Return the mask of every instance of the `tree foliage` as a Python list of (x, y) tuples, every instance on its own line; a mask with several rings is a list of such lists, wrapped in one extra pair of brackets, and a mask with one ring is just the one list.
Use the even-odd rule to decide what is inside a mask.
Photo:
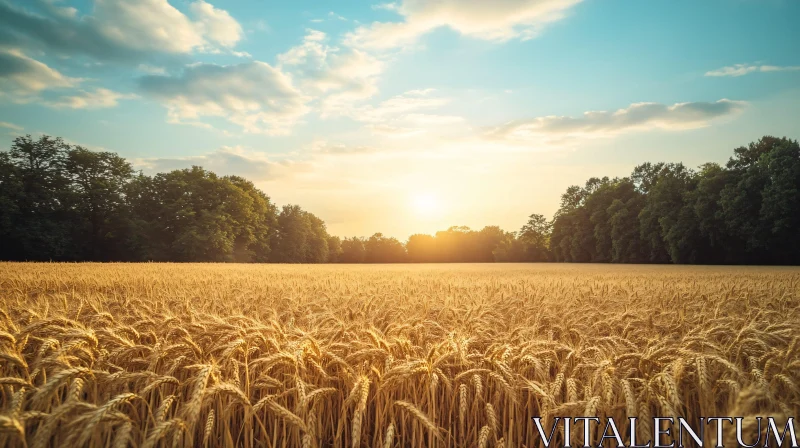
[(518, 232), (508, 232), (494, 225), (477, 230), (457, 225), (431, 235), (414, 234), (405, 243), (378, 232), (368, 238), (330, 236), (323, 220), (295, 204), (278, 207), (250, 181), (237, 176), (219, 176), (198, 166), (149, 176), (135, 172), (128, 161), (114, 153), (92, 151), (46, 135), (34, 140), (30, 135), (15, 138), (8, 152), (0, 152), (0, 260), (263, 262), (297, 263), (508, 262), (712, 263), (717, 264), (800, 264), (800, 148), (797, 141), (769, 136), (736, 149), (726, 165), (707, 163), (693, 170), (680, 163), (645, 163), (635, 167), (630, 176), (621, 178), (591, 178), (582, 186), (571, 186), (562, 194), (559, 208), (550, 222), (541, 214), (532, 214)]
[(675, 163), (647, 163), (637, 166), (629, 177), (618, 179), (592, 179), (583, 187), (571, 186), (562, 197), (561, 207), (554, 218), (550, 246), (557, 261), (580, 262), (628, 262), (730, 264), (800, 264), (800, 147), (797, 141), (767, 136), (745, 147), (737, 148), (725, 167), (712, 163), (703, 164), (696, 171)]

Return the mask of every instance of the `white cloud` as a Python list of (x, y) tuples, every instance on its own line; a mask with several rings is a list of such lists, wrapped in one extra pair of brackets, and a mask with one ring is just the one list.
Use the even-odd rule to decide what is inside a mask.
[(24, 128), (20, 126), (13, 124), (14, 123), (4, 122), (0, 121), (0, 127), (2, 127), (16, 131), (20, 131), (24, 130)]
[(227, 11), (215, 8), (214, 6), (202, 0), (198, 0), (190, 5), (190, 10), (197, 21), (196, 24), (201, 34), (205, 35), (208, 39), (224, 47), (233, 47), (243, 37), (243, 30), (240, 24), (234, 19), (230, 15)]
[(104, 36), (120, 44), (137, 50), (178, 53), (186, 53), (204, 44), (203, 36), (199, 26), (165, 0), (141, 0), (133, 2), (122, 0), (96, 0), (92, 20)]
[(81, 91), (75, 95), (62, 97), (55, 101), (46, 104), (56, 108), (87, 109), (109, 108), (117, 106), (119, 100), (133, 99), (138, 97), (132, 94), (124, 94), (103, 88), (98, 88), (91, 91)]
[(259, 19), (254, 23), (253, 27), (253, 31), (255, 31), (266, 32), (270, 30), (270, 28), (268, 24), (265, 20), (261, 19)]
[(382, 4), (378, 4), (372, 5), (372, 9), (375, 10), (398, 11), (399, 11), (400, 7), (397, 3), (384, 3)]
[(0, 1), (0, 25), (26, 47), (33, 47), (67, 56), (86, 55), (101, 61), (109, 60), (141, 62), (165, 54), (185, 54), (195, 51), (214, 51), (216, 46), (230, 48), (242, 38), (242, 27), (226, 11), (215, 8), (202, 0), (195, 1), (189, 5), (189, 11), (196, 20), (192, 20), (165, 0), (95, 0), (91, 13), (80, 17), (74, 8), (65, 8), (46, 0), (32, 0), (27, 6), (37, 9), (38, 14)]
[(7, 134), (15, 137), (21, 134), (21, 132), (25, 129), (21, 126), (19, 126), (12, 123), (0, 121), (0, 128), (5, 128), (10, 130)]
[(41, 62), (27, 56), (17, 49), (0, 49), (0, 96), (10, 96), (14, 101), (25, 102), (33, 100), (35, 95), (44, 90), (73, 87), (82, 81), (77, 78), (72, 78), (65, 75)]
[(308, 76), (307, 71), (319, 71), (325, 66), (327, 54), (330, 49), (328, 46), (322, 43), (326, 38), (325, 33), (314, 29), (307, 29), (304, 39), (302, 44), (291, 48), (287, 51), (277, 56), (278, 63), (282, 66), (289, 66), (293, 68), (302, 75)]
[(583, 0), (500, 0), (496, 1), (474, 0), (405, 0), (398, 4), (383, 5), (383, 8), (395, 11), (403, 16), (403, 22), (376, 22), (369, 26), (360, 27), (347, 36), (348, 45), (367, 48), (392, 48), (406, 46), (414, 42), (418, 37), (439, 27), (448, 27), (464, 35), (487, 40), (506, 40), (514, 38), (528, 39), (534, 37), (544, 25), (562, 19), (570, 9)]
[(295, 170), (301, 171), (305, 166), (304, 162), (298, 162), (286, 160), (273, 160), (264, 153), (256, 151), (240, 146), (223, 146), (217, 150), (203, 155), (178, 158), (144, 158), (131, 160), (135, 167), (151, 173), (166, 172), (174, 170), (187, 168), (193, 165), (201, 166), (206, 169), (221, 175), (238, 175), (254, 182), (266, 181), (281, 177)]
[(724, 76), (736, 77), (743, 76), (751, 73), (760, 72), (798, 71), (800, 71), (800, 66), (779, 66), (765, 65), (743, 64), (737, 64), (732, 66), (727, 66), (716, 70), (710, 71), (705, 73), (705, 76), (714, 77), (726, 77)]
[(73, 18), (77, 17), (78, 13), (77, 8), (73, 7), (59, 6), (58, 2), (61, 0), (44, 0), (48, 10), (58, 16), (66, 18)]
[(316, 154), (341, 155), (367, 154), (377, 152), (376, 148), (372, 146), (356, 145), (349, 145), (342, 143), (335, 143), (322, 140), (316, 140), (311, 144), (312, 152)]
[(74, 88), (85, 80), (68, 77), (43, 63), (27, 56), (17, 49), (0, 49), (0, 97), (7, 96), (12, 102), (25, 103), (37, 101), (45, 105), (56, 108), (67, 108), (78, 109), (115, 107), (119, 100), (136, 98), (136, 95), (124, 94), (103, 88), (96, 88), (92, 91), (78, 90), (73, 94), (65, 94), (54, 100), (43, 99), (41, 95), (44, 91), (62, 90)]
[(329, 93), (323, 102), (322, 109), (324, 114), (335, 114), (355, 103), (371, 98), (378, 93), (378, 77), (385, 69), (386, 63), (365, 52), (353, 49), (347, 52), (333, 54), (329, 59), (329, 70), (324, 77), (317, 80), (317, 85)]
[(315, 89), (324, 92), (335, 90), (371, 90), (374, 86), (376, 77), (382, 73), (385, 68), (385, 63), (363, 51), (350, 49), (344, 50), (326, 45), (327, 36), (322, 32), (316, 30), (308, 29), (303, 43), (277, 56), (281, 67), (293, 73), (302, 82)]
[(440, 134), (444, 132), (453, 130), (455, 125), (459, 125), (465, 122), (464, 118), (459, 116), (435, 113), (436, 110), (448, 104), (451, 99), (438, 95), (434, 89), (422, 89), (409, 91), (380, 102), (376, 106), (368, 105), (361, 106), (351, 110), (349, 116), (357, 121), (368, 123), (367, 127), (373, 134), (383, 136), (396, 138), (401, 137), (409, 137), (434, 131)]
[(410, 114), (422, 110), (436, 109), (448, 103), (449, 99), (432, 95), (433, 91), (431, 88), (427, 90), (417, 90), (409, 91), (391, 98), (380, 103), (374, 107), (369, 105), (361, 107), (356, 111), (355, 118), (360, 121), (371, 122), (379, 122), (394, 118), (395, 119), (405, 114)]
[(406, 114), (401, 118), (405, 121), (420, 126), (440, 126), (461, 123), (465, 121), (463, 117), (450, 115), (424, 114), (422, 113)]
[(355, 103), (369, 98), (377, 93), (377, 78), (385, 70), (385, 62), (363, 51), (355, 49), (342, 49), (328, 45), (325, 32), (309, 29), (302, 43), (277, 56), (279, 67), (292, 75), (303, 89), (321, 100), (321, 110), (323, 116), (343, 114), (351, 109)]
[(311, 29), (307, 29), (307, 34), (305, 37), (305, 41), (318, 42), (324, 41), (327, 37), (325, 33), (321, 31)]
[(670, 105), (655, 103), (636, 103), (614, 112), (602, 111), (585, 112), (581, 117), (547, 116), (511, 122), (486, 132), (486, 137), (495, 140), (525, 142), (550, 141), (567, 138), (588, 138), (609, 137), (628, 132), (656, 129), (671, 130), (693, 129), (708, 126), (712, 120), (737, 113), (745, 107), (747, 103), (724, 99), (714, 102), (693, 102)]
[(167, 73), (164, 67), (153, 66), (146, 64), (138, 64), (137, 69), (142, 72), (153, 75), (159, 75)]
[(243, 58), (251, 59), (253, 58), (251, 54), (247, 52), (243, 51), (232, 51), (229, 53), (236, 57)]
[(366, 126), (373, 134), (391, 138), (403, 138), (410, 137), (421, 134), (425, 131), (419, 128), (405, 127), (388, 124), (379, 123), (375, 124), (369, 124)]
[(235, 65), (196, 64), (185, 68), (183, 74), (177, 77), (161, 76), (147, 76), (140, 79), (140, 88), (147, 95), (161, 101), (168, 107), (170, 121), (180, 123), (186, 120), (196, 120), (206, 117), (223, 117), (250, 133), (285, 134), (308, 110), (306, 97), (293, 85), (291, 78), (279, 70), (263, 62), (256, 61)]
[(338, 112), (359, 122), (366, 123), (366, 129), (375, 135), (396, 138), (404, 138), (430, 132), (434, 130), (438, 133), (451, 130), (454, 125), (459, 125), (465, 121), (463, 117), (436, 113), (435, 111), (451, 102), (449, 98), (438, 95), (434, 89), (421, 89), (408, 91), (385, 100), (375, 105), (368, 104), (341, 108)]

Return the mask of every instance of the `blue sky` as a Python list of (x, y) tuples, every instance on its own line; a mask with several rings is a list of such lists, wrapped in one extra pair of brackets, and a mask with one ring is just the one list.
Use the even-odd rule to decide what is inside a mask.
[(56, 135), (92, 149), (117, 151), (147, 173), (200, 165), (222, 174), (239, 174), (252, 180), (279, 204), (297, 203), (323, 218), (334, 235), (368, 235), (378, 230), (403, 239), (415, 232), (431, 232), (454, 225), (520, 227), (531, 212), (552, 215), (565, 188), (594, 176), (624, 176), (643, 161), (677, 161), (694, 167), (707, 161), (725, 162), (735, 148), (767, 134), (800, 138), (800, 0), (497, 0), (399, 0), (393, 3), (355, 1), (171, 0), (0, 0), (0, 121), (1, 149), (20, 133)]

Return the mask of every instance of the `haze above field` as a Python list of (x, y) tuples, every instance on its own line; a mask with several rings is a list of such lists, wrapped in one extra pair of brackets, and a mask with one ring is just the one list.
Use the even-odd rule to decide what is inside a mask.
[(56, 1), (0, 0), (0, 149), (6, 149), (13, 136), (26, 133), (60, 135), (74, 143), (117, 152), (148, 173), (200, 165), (221, 174), (237, 174), (252, 180), (279, 204), (298, 203), (324, 220), (333, 235), (369, 235), (376, 231), (403, 239), (415, 232), (429, 233), (456, 225), (519, 228), (532, 211), (552, 216), (563, 190), (592, 176), (625, 176), (641, 161), (680, 161), (691, 167), (710, 161), (725, 162), (734, 147), (767, 134), (797, 136), (800, 106), (799, 3), (793, 0), (625, 1), (574, 0), (438, 1), (407, 0), (394, 3), (295, 1), (290, 2), (149, 0)]

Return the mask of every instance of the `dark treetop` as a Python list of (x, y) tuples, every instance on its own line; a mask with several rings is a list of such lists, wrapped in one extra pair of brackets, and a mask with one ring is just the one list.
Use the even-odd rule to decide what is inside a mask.
[(508, 232), (491, 225), (478, 231), (456, 226), (432, 235), (413, 235), (404, 243), (377, 233), (368, 238), (344, 238), (328, 235), (324, 221), (294, 204), (278, 208), (267, 195), (242, 177), (217, 175), (198, 166), (150, 176), (135, 172), (128, 161), (114, 153), (91, 151), (48, 136), (34, 140), (30, 135), (15, 138), (9, 151), (0, 153), (0, 260), (268, 262), (303, 263), (469, 262), (518, 261), (742, 264), (800, 264), (800, 147), (796, 141), (768, 136), (737, 150), (724, 167), (711, 162), (693, 170), (679, 163), (645, 163), (636, 167), (628, 178), (589, 178), (584, 187), (572, 186), (561, 196), (561, 206), (551, 221), (535, 213), (518, 232)]

